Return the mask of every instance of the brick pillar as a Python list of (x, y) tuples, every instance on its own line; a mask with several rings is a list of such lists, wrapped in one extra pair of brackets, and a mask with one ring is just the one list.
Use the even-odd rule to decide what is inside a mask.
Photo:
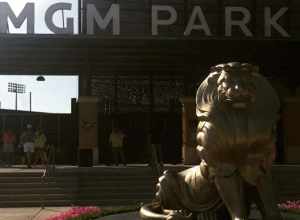
[(300, 118), (299, 114), (300, 110), (300, 98), (289, 98), (284, 100), (283, 116), (283, 123), (284, 145), (284, 149), (285, 163), (295, 163), (299, 164), (300, 162), (300, 143), (299, 134)]
[(184, 97), (180, 99), (182, 106), (182, 147), (183, 163), (188, 165), (192, 164), (197, 164), (201, 161), (197, 155), (196, 148), (196, 123), (193, 123), (197, 120), (196, 116), (195, 99), (194, 97)]
[(78, 117), (79, 143), (79, 166), (89, 166), (98, 164), (98, 98), (90, 96), (80, 96), (78, 100), (78, 113), (79, 119)]

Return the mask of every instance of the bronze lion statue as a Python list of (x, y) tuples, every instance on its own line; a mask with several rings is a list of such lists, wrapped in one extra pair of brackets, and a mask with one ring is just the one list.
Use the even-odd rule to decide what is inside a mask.
[(200, 165), (178, 173), (165, 171), (163, 176), (159, 178), (158, 189), (155, 201), (151, 204), (145, 205), (140, 211), (141, 219), (174, 219), (223, 220), (227, 219), (238, 220), (248, 220), (251, 204), (255, 204), (261, 212), (264, 220), (282, 220), (273, 193), (271, 175), (271, 166), (275, 156), (276, 127), (280, 105), (279, 100), (274, 90), (265, 78), (259, 74), (259, 69), (251, 64), (234, 62), (223, 64), (212, 67), (210, 73), (198, 88), (196, 96), (196, 113), (199, 122), (197, 128), (197, 149), (202, 160)]

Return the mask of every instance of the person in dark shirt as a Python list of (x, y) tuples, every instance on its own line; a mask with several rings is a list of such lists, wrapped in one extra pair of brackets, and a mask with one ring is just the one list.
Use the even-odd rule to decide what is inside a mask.
[(163, 170), (163, 164), (162, 145), (161, 141), (162, 139), (162, 134), (158, 131), (160, 130), (153, 129), (152, 128), (148, 134), (148, 143), (150, 158), (149, 165), (159, 173)]

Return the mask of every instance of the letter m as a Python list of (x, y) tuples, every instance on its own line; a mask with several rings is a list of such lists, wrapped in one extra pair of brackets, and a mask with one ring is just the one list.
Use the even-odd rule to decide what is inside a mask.
[(20, 16), (16, 16), (10, 6), (7, 2), (0, 2), (0, 33), (7, 33), (8, 31), (8, 17), (12, 23), (16, 28), (20, 28), (27, 18), (27, 33), (32, 34), (34, 33), (34, 3), (27, 3), (19, 15)]
[(120, 9), (118, 4), (112, 4), (109, 10), (104, 18), (100, 15), (96, 8), (93, 4), (88, 4), (87, 7), (87, 34), (92, 35), (90, 34), (94, 34), (94, 21), (96, 21), (96, 23), (100, 29), (104, 30), (109, 24), (112, 20), (113, 30), (113, 35), (119, 35), (120, 33)]

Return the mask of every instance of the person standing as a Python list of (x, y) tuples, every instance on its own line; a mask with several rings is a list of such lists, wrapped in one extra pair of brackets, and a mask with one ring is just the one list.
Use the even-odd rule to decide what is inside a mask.
[(124, 166), (126, 166), (126, 164), (124, 152), (123, 147), (125, 135), (119, 128), (115, 127), (113, 127), (109, 139), (109, 143), (111, 144), (113, 156), (114, 162), (117, 167), (119, 163), (119, 157)]
[(33, 131), (32, 125), (31, 124), (27, 124), (26, 129), (22, 134), (20, 140), (21, 144), (22, 144), (26, 159), (27, 167), (30, 168), (31, 168), (32, 162), (32, 156), (34, 152), (34, 143), (35, 135)]
[(35, 132), (34, 147), (34, 151), (35, 155), (33, 164), (37, 164), (40, 160), (41, 164), (47, 164), (47, 163), (46, 144), (47, 140), (46, 136), (42, 130), (43, 129), (39, 129)]
[(16, 141), (16, 137), (13, 131), (9, 128), (7, 128), (4, 132), (2, 137), (3, 145), (3, 153), (5, 166), (10, 167), (13, 163), (14, 148)]
[(149, 166), (157, 172), (157, 174), (161, 174), (163, 170), (163, 163), (162, 146), (161, 141), (162, 143), (162, 135), (158, 129), (156, 129), (152, 128), (148, 134), (148, 142), (147, 140), (149, 155)]

